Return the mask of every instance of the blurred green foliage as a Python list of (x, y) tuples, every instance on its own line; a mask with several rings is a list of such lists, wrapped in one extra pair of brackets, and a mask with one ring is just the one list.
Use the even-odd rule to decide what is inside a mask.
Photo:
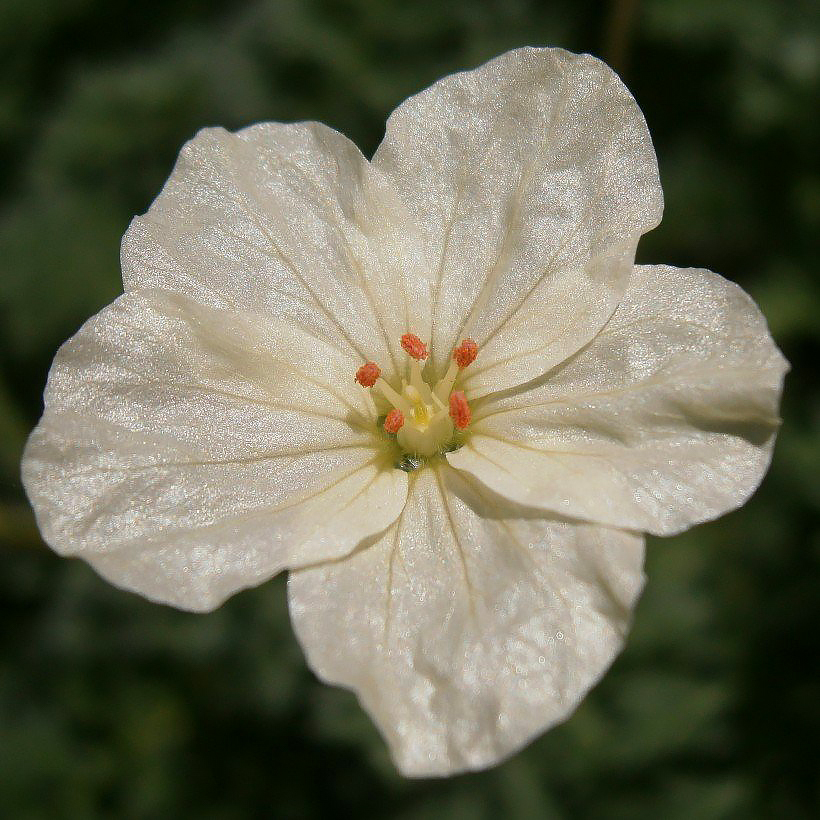
[[(0, 760), (0, 816), (11, 818), (217, 818), (342, 816), (415, 818), (804, 818), (820, 816), (818, 793), (820, 562), (820, 398), (816, 364), (820, 356), (818, 101), (820, 97), (820, 6), (813, 0), (663, 0), (611, 4), (587, 1), (289, 0), (225, 4), (212, 0), (146, 0), (140, 4), (95, 0), (3, 0), (0, 4)], [(571, 720), (493, 771), (441, 781), (407, 782), (394, 773), (381, 740), (350, 694), (323, 686), (309, 674), (289, 627), (282, 579), (239, 595), (212, 615), (195, 616), (152, 605), (107, 585), (82, 563), (57, 559), (40, 542), (19, 483), (18, 464), (24, 437), (38, 417), (47, 368), (58, 345), (119, 292), (118, 241), (132, 215), (145, 210), (165, 179), (181, 144), (203, 125), (241, 126), (259, 120), (319, 119), (348, 134), (369, 154), (380, 140), (385, 117), (403, 98), (441, 76), (522, 44), (548, 44), (600, 54), (610, 42), (655, 137), (667, 202), (665, 222), (640, 245), (639, 261), (710, 267), (743, 285), (760, 303), (792, 366), (784, 404), (784, 425), (771, 473), (745, 509), (679, 538), (649, 543), (648, 583), (625, 654)], [(613, 20), (632, 4), (637, 8), (620, 42), (612, 45)]]

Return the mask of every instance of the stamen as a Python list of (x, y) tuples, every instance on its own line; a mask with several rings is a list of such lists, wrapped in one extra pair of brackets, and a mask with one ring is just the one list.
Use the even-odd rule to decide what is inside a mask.
[(404, 424), (404, 416), (400, 409), (394, 408), (388, 414), (384, 422), (383, 429), (389, 433), (396, 433), (401, 429)]
[(412, 407), (409, 401), (398, 393), (383, 379), (379, 377), (375, 386), (393, 407), (399, 409), (405, 413), (409, 413)]
[(471, 420), (471, 411), (463, 391), (455, 391), (450, 395), (449, 402), (449, 415), (457, 429), (462, 430), (468, 426)]
[(434, 387), (425, 380), (422, 370), (429, 355), (427, 345), (414, 333), (406, 333), (401, 338), (401, 346), (410, 358), (406, 379), (395, 373), (402, 383), (395, 388), (382, 378), (380, 368), (373, 362), (367, 361), (356, 371), (355, 380), (363, 389), (363, 398), (369, 405), (373, 417), (381, 416), (383, 431), (396, 437), (396, 444), (407, 459), (426, 459), (448, 451), (459, 444), (460, 440), (453, 440), (454, 429), (463, 430), (471, 423), (471, 410), (462, 390), (453, 390), (461, 370), (467, 367), (477, 358), (478, 346), (472, 339), (464, 338), (454, 350), (447, 371)]
[(355, 381), (365, 387), (373, 387), (376, 382), (379, 378), (381, 372), (379, 366), (372, 362), (367, 362), (357, 370), (355, 377)]
[(427, 358), (428, 352), (425, 344), (415, 334), (407, 333), (401, 337), (401, 346), (409, 356), (416, 360), (422, 360)]
[(467, 338), (462, 341), (460, 346), (455, 349), (453, 356), (459, 368), (463, 369), (470, 365), (477, 357), (478, 347), (474, 340)]
[(461, 343), (453, 352), (453, 356), (447, 371), (443, 378), (437, 384), (434, 390), (435, 394), (443, 401), (450, 393), (454, 385), (459, 372), (471, 364), (477, 356), (478, 351), (478, 347), (474, 340), (466, 337)]
[(416, 391), (421, 400), (428, 404), (431, 400), (431, 391), (429, 387), (423, 379), (419, 363), (416, 359), (411, 359), (410, 366), (410, 384)]
[(445, 375), (436, 385), (434, 389), (435, 394), (443, 401), (448, 396), (452, 389), (459, 371), (456, 361), (452, 360)]

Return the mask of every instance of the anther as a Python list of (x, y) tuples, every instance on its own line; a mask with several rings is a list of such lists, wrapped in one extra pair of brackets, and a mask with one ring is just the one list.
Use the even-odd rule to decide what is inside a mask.
[(376, 382), (379, 378), (381, 372), (379, 366), (372, 362), (367, 362), (357, 370), (355, 377), (355, 381), (365, 387), (373, 387)]
[(401, 346), (409, 356), (416, 360), (423, 360), (427, 358), (428, 352), (425, 344), (415, 334), (407, 333), (401, 337)]
[(471, 411), (463, 391), (454, 391), (449, 398), (449, 415), (457, 429), (462, 430), (468, 426), (471, 420)]
[(384, 430), (389, 433), (397, 433), (404, 424), (404, 416), (400, 409), (394, 408), (387, 415), (383, 425)]
[(478, 347), (474, 340), (467, 338), (462, 341), (461, 345), (454, 350), (453, 356), (459, 368), (463, 369), (470, 365), (477, 357)]

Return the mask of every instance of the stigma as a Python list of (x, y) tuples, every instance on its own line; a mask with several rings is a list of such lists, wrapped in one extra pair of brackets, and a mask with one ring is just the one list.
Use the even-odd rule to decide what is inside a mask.
[(400, 386), (393, 386), (382, 378), (379, 366), (373, 362), (366, 362), (356, 372), (354, 380), (364, 388), (372, 389), (375, 399), (387, 410), (382, 426), (384, 432), (396, 436), (396, 442), (405, 455), (429, 457), (452, 448), (455, 432), (466, 430), (471, 420), (471, 411), (463, 391), (453, 389), (460, 373), (474, 361), (478, 353), (478, 347), (472, 339), (464, 339), (454, 350), (448, 369), (439, 380), (428, 383), (422, 373), (422, 365), (428, 357), (427, 345), (414, 333), (408, 332), (401, 337), (400, 343), (408, 358), (408, 378), (403, 378)]

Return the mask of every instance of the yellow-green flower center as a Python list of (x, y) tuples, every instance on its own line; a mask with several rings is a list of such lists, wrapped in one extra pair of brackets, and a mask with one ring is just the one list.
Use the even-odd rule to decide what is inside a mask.
[(477, 354), (477, 347), (471, 339), (465, 339), (454, 352), (452, 361), (445, 375), (431, 386), (423, 378), (420, 362), (428, 357), (426, 345), (414, 334), (408, 333), (401, 338), (401, 345), (410, 358), (410, 380), (403, 379), (400, 388), (396, 389), (382, 378), (380, 369), (374, 362), (366, 362), (357, 372), (355, 380), (365, 387), (370, 388), (388, 404), (390, 409), (384, 419), (383, 426), (385, 431), (396, 436), (396, 441), (405, 456), (429, 457), (447, 449), (453, 440), (455, 429), (464, 430), (470, 424), (470, 409), (463, 392), (452, 390), (460, 371), (471, 364)]

